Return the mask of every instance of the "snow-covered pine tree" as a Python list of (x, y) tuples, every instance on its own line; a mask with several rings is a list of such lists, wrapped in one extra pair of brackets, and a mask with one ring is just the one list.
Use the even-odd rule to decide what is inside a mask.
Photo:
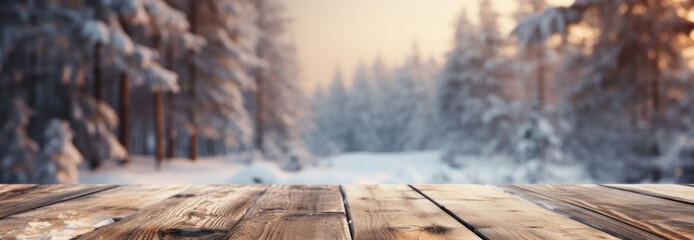
[(204, 142), (196, 136), (222, 140), (228, 145), (250, 143), (253, 135), (253, 126), (251, 118), (244, 105), (243, 91), (255, 90), (255, 80), (246, 70), (264, 65), (264, 61), (256, 56), (257, 41), (260, 32), (255, 22), (257, 18), (257, 11), (252, 1), (244, 0), (176, 0), (171, 2), (177, 9), (186, 9), (191, 25), (191, 32), (201, 36), (206, 39), (206, 44), (199, 53), (188, 57), (190, 66), (183, 82), (185, 94), (174, 95), (175, 101), (185, 105), (188, 113), (185, 117), (189, 119), (188, 132), (190, 136), (191, 152), (191, 158), (197, 158), (197, 141)]
[(45, 184), (53, 184), (57, 183), (68, 184), (74, 184), (79, 183), (78, 173), (79, 174), (77, 166), (83, 161), (83, 157), (77, 149), (72, 143), (73, 136), (74, 134), (70, 128), (68, 122), (56, 119), (51, 119), (45, 131), (45, 139), (44, 144), (39, 162), (35, 167), (38, 173), (34, 182)]
[[(101, 106), (105, 100), (101, 97), (104, 85), (117, 85), (126, 86), (121, 84), (109, 84), (118, 81), (130, 80), (128, 88), (140, 85), (150, 91), (178, 91), (177, 74), (161, 66), (157, 61), (161, 55), (156, 47), (142, 41), (143, 35), (145, 39), (154, 39), (159, 43), (163, 32), (169, 33), (165, 36), (183, 36), (181, 41), (185, 47), (195, 44), (197, 39), (189, 35), (183, 34), (171, 34), (184, 32), (187, 24), (181, 13), (174, 10), (161, 0), (134, 0), (132, 1), (106, 2), (95, 1), (88, 7), (94, 11), (94, 25), (100, 25), (108, 30), (106, 35), (112, 35), (111, 40), (98, 40), (100, 35), (93, 35), (94, 30), (84, 29), (83, 33), (88, 36), (87, 45), (93, 46), (94, 72), (92, 80), (93, 98), (86, 94), (79, 94), (81, 103), (77, 104), (83, 111), (91, 109), (100, 109), (92, 114), (88, 114), (85, 120), (90, 122), (100, 118), (107, 121), (92, 125), (97, 127), (97, 131), (89, 131), (87, 125), (73, 125), (75, 130), (78, 148), (82, 149), (82, 153), (92, 166), (98, 166), (98, 162), (104, 159), (121, 159), (126, 158), (127, 150), (117, 145), (118, 141), (113, 134), (107, 135), (106, 132), (112, 132), (117, 127), (118, 121), (117, 115), (107, 106)], [(104, 74), (97, 74), (97, 66)], [(121, 108), (121, 114), (127, 110)], [(133, 41), (132, 37), (140, 41)], [(111, 154), (104, 155), (107, 151)]]
[[(519, 89), (523, 92), (518, 94), (527, 99), (534, 99), (538, 104), (534, 105), (544, 109), (546, 102), (545, 98), (548, 78), (550, 74), (546, 71), (550, 64), (549, 60), (551, 52), (547, 47), (545, 42), (528, 44), (520, 42), (518, 48), (516, 55), (517, 62), (515, 71), (517, 76), (519, 76), (519, 83), (524, 86)], [(545, 0), (518, 0), (519, 7), (514, 16), (517, 22), (522, 20), (531, 15), (540, 13), (549, 6)], [(532, 104), (526, 104), (526, 108)], [(532, 101), (526, 101), (529, 103)]]
[(373, 126), (378, 137), (380, 144), (375, 150), (380, 151), (393, 151), (393, 145), (391, 141), (397, 133), (392, 122), (392, 116), (396, 115), (395, 109), (391, 108), (390, 105), (393, 96), (395, 96), (395, 79), (396, 71), (387, 66), (381, 56), (377, 56), (370, 67), (371, 77), (373, 79), (376, 90), (376, 94), (374, 100), (376, 103), (375, 107), (374, 105)]
[(453, 49), (448, 53), (445, 65), (439, 78), (437, 90), (437, 102), (442, 131), (445, 136), (445, 147), (444, 160), (453, 160), (454, 155), (467, 154), (490, 154), (507, 153), (511, 151), (512, 140), (509, 136), (513, 121), (508, 91), (509, 81), (509, 59), (502, 55), (498, 51), (504, 44), (505, 39), (501, 38), (497, 24), (497, 14), (492, 10), (490, 1), (483, 1), (480, 10), (481, 21), (479, 29), (468, 20), (465, 11), (460, 14), (455, 25), (455, 36)]
[(376, 134), (374, 122), (374, 116), (380, 104), (376, 101), (378, 96), (376, 83), (369, 72), (369, 70), (363, 62), (360, 62), (354, 73), (354, 77), (352, 81), (352, 86), (349, 92), (349, 101), (346, 103), (345, 116), (351, 119), (347, 120), (352, 123), (350, 131), (354, 137), (351, 144), (352, 148), (347, 151), (374, 151), (377, 147), (381, 145), (381, 137)]
[(10, 100), (2, 99), (11, 103), (9, 111), (2, 111), (9, 113), (4, 121), (3, 127), (0, 132), (0, 183), (22, 183), (33, 182), (36, 172), (34, 164), (39, 151), (37, 143), (27, 136), (26, 129), (29, 122), (29, 118), (32, 112), (26, 105), (22, 99), (17, 97)]
[(524, 164), (531, 171), (526, 172), (524, 179), (528, 179), (532, 184), (543, 178), (561, 177), (559, 176), (552, 176), (553, 172), (548, 172), (546, 166), (551, 163), (556, 163), (562, 160), (563, 156), (560, 139), (557, 135), (554, 128), (548, 120), (542, 115), (540, 111), (532, 110), (526, 113), (526, 118), (524, 123), (519, 130), (519, 137), (516, 146), (516, 159)]
[(347, 91), (338, 69), (326, 94), (318, 88), (313, 99), (315, 128), (311, 135), (312, 148), (315, 153), (317, 149), (323, 155), (339, 152), (364, 151), (395, 151), (427, 149), (437, 145), (436, 114), (434, 105), (435, 77), (439, 70), (438, 64), (432, 59), (422, 62), (415, 46), (413, 52), (403, 64), (392, 71), (386, 67), (381, 59), (377, 58), (370, 67), (361, 62), (356, 68), (351, 88)]
[(393, 139), (389, 136), (393, 133), (391, 122), (392, 110), (389, 105), (394, 86), (394, 71), (388, 67), (381, 56), (377, 56), (373, 61), (369, 67), (370, 77), (373, 82), (372, 86), (374, 87), (374, 96), (372, 100), (375, 104), (371, 107), (373, 110), (372, 122), (375, 133), (378, 137), (380, 144), (373, 149), (376, 151), (388, 151), (391, 144), (384, 139)]
[[(11, 49), (11, 58), (3, 59), (2, 81), (13, 86), (2, 90), (17, 88), (25, 92), (28, 105), (36, 110), (36, 115), (31, 120), (29, 133), (35, 139), (43, 139), (43, 130), (53, 118), (69, 120), (76, 135), (76, 143), (81, 152), (94, 168), (103, 160), (125, 158), (127, 153), (113, 133), (118, 124), (118, 119), (114, 111), (106, 102), (104, 92), (117, 82), (124, 71), (135, 84), (142, 83), (168, 89), (177, 89), (176, 74), (166, 70), (152, 60), (157, 57), (153, 49), (134, 43), (122, 25), (156, 18), (151, 10), (152, 4), (166, 4), (162, 1), (150, 0), (111, 1), (41, 1), (31, 1), (26, 7), (22, 1), (4, 1), (3, 6), (10, 14), (4, 15), (5, 37), (3, 41), (3, 48)], [(19, 81), (10, 81), (14, 76), (20, 76)]]
[(282, 40), (284, 34), (287, 21), (283, 16), (284, 7), (276, 0), (258, 0), (253, 2), (258, 12), (256, 23), (259, 30), (259, 36), (256, 48), (256, 55), (267, 64), (251, 70), (256, 80), (254, 131), (256, 148), (262, 152), (266, 159), (277, 161), (282, 168), (289, 170), (297, 170), (311, 163), (310, 155), (303, 141), (303, 135), (310, 126), (308, 109), (305, 108), (307, 101), (300, 88), (295, 52), (293, 45)]
[(542, 42), (556, 34), (574, 36), (571, 27), (580, 25), (589, 29), (595, 33), (591, 43), (585, 46), (583, 50), (568, 58), (565, 65), (571, 68), (580, 68), (583, 72), (581, 76), (569, 90), (573, 119), (572, 128), (563, 142), (572, 157), (588, 161), (595, 178), (615, 179), (614, 170), (622, 169), (627, 163), (633, 171), (626, 172), (619, 180), (640, 181), (647, 177), (658, 178), (659, 174), (655, 171), (651, 160), (662, 152), (662, 143), (667, 140), (670, 126), (666, 125), (665, 112), (677, 101), (662, 93), (673, 90), (670, 81), (683, 78), (677, 76), (688, 70), (682, 67), (682, 50), (693, 42), (688, 36), (694, 26), (680, 9), (687, 9), (681, 1), (576, 1), (569, 7), (552, 8), (521, 21), (514, 31), (520, 40), (527, 43)]
[(339, 153), (340, 149), (332, 140), (328, 134), (330, 130), (331, 124), (330, 120), (327, 115), (328, 114), (327, 107), (327, 97), (325, 91), (322, 86), (317, 86), (312, 97), (311, 102), (312, 119), (314, 123), (313, 127), (306, 137), (308, 146), (311, 152), (315, 156), (328, 156), (334, 154)]
[[(551, 78), (546, 77), (551, 75), (551, 63), (550, 58), (557, 58), (552, 49), (548, 48), (545, 42), (539, 43), (520, 43), (515, 64), (517, 74), (525, 92), (520, 94), (524, 98), (523, 124), (518, 133), (515, 158), (532, 169), (527, 178), (532, 182), (536, 182), (540, 178), (547, 177), (549, 173), (544, 171), (546, 164), (562, 160), (560, 139), (557, 134), (553, 125), (547, 118), (547, 107), (550, 103), (545, 95)], [(544, 0), (519, 0), (519, 8), (515, 15), (516, 19), (520, 20), (532, 14), (538, 14), (548, 6)]]
[(516, 21), (521, 20), (527, 17), (532, 14), (539, 13), (550, 7), (546, 0), (517, 0), (518, 6), (517, 10), (514, 12), (513, 16)]
[(480, 3), (478, 16), (479, 16), (479, 40), (482, 44), (478, 46), (483, 48), (481, 50), (486, 56), (495, 57), (499, 55), (499, 50), (506, 45), (506, 39), (502, 37), (499, 28), (499, 14), (493, 7), (491, 0), (482, 0)]
[(326, 132), (325, 133), (330, 141), (334, 143), (340, 151), (348, 151), (353, 147), (348, 144), (352, 143), (350, 129), (353, 128), (346, 111), (346, 107), (349, 100), (348, 92), (344, 84), (343, 77), (340, 69), (339, 68), (335, 70), (334, 76), (327, 92), (325, 101), (317, 114), (328, 124), (325, 127)]
[(422, 62), (417, 71), (422, 75), (422, 80), (414, 92), (414, 97), (420, 99), (414, 110), (414, 117), (408, 126), (406, 131), (409, 136), (409, 140), (405, 143), (403, 150), (417, 150), (438, 149), (441, 143), (438, 131), (438, 117), (435, 105), (436, 101), (436, 82), (437, 76), (440, 72), (441, 68), (439, 63), (435, 59), (430, 57), (426, 61)]
[[(145, 0), (142, 5), (142, 11), (149, 17), (143, 18), (134, 16), (121, 18), (121, 21), (134, 41), (144, 45), (150, 46), (156, 55), (154, 62), (175, 72), (177, 76), (183, 76), (185, 67), (181, 67), (180, 62), (184, 62), (193, 55), (201, 50), (205, 43), (205, 39), (190, 32), (190, 24), (184, 12), (173, 7), (160, 0)], [(173, 93), (178, 92), (178, 88), (173, 88), (159, 85), (149, 80), (148, 84), (141, 85), (134, 89), (132, 98), (143, 104), (138, 104), (135, 116), (139, 120), (133, 124), (135, 129), (143, 129), (135, 132), (138, 137), (153, 135), (156, 137), (156, 151), (158, 165), (163, 158), (164, 152), (164, 134), (169, 139), (168, 144), (170, 158), (173, 154), (178, 128), (188, 123), (186, 102), (174, 101), (179, 99)], [(163, 112), (166, 112), (166, 125), (164, 121)], [(155, 133), (145, 130), (153, 128)], [(126, 82), (131, 79), (122, 79)]]
[(434, 76), (437, 71), (435, 63), (422, 61), (416, 43), (411, 54), (403, 65), (397, 69), (395, 83), (393, 87), (389, 106), (394, 112), (390, 119), (394, 132), (391, 133), (393, 137), (391, 149), (398, 151), (407, 150), (419, 150), (427, 148), (431, 142), (435, 132), (435, 112), (433, 107), (435, 87), (435, 80)]

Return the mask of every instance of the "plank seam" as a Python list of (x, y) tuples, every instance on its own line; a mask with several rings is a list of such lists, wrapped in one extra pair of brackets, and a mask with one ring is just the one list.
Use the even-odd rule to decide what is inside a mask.
[[(613, 236), (617, 238), (626, 240), (630, 238), (628, 238), (617, 233), (604, 228), (592, 223), (589, 221), (582, 218), (562, 211), (541, 202), (533, 201), (518, 195), (511, 190), (504, 189), (497, 186), (490, 186), (494, 189), (508, 194), (526, 202), (533, 204), (553, 212), (566, 217), (570, 219), (581, 223), (590, 227), (608, 234)], [(526, 190), (512, 185), (506, 185), (509, 187), (513, 188), (517, 191), (522, 191)], [(540, 195), (538, 193), (526, 191), (530, 194)], [(605, 215), (599, 214), (603, 217)], [(612, 218), (607, 217), (611, 220)], [(579, 206), (571, 205), (577, 207)]]
[(555, 198), (545, 194), (535, 191), (521, 187), (519, 187), (525, 190), (537, 193), (547, 197), (561, 201), (586, 210), (599, 214), (619, 222), (621, 222), (625, 224), (642, 230), (665, 239), (670, 239), (667, 237), (662, 235), (648, 230), (632, 224), (610, 216), (602, 213), (603, 212), (598, 211), (578, 205), (572, 203), (561, 199)]
[(618, 190), (635, 193), (648, 196), (655, 197), (661, 199), (673, 201), (689, 205), (694, 205), (694, 203), (692, 203), (672, 198), (665, 196), (658, 195), (646, 192), (641, 192), (636, 190), (626, 189), (621, 188), (617, 187), (600, 184), (599, 186)]
[(438, 207), (443, 211), (470, 230), (471, 231), (480, 238), (484, 240), (488, 240), (491, 239), (484, 235), (480, 232), (472, 225), (467, 222), (449, 210), (444, 206), (440, 204), (413, 186), (409, 184), (408, 185), (409, 187), (427, 199)]
[(269, 187), (268, 187), (261, 192), (253, 202), (246, 210), (239, 220), (230, 228), (229, 233), (230, 233), (236, 230), (237, 225), (242, 222), (255, 206), (259, 200), (269, 189)]
[(38, 206), (8, 215), (6, 216), (0, 217), (0, 220), (4, 219), (4, 218), (23, 213), (35, 210), (36, 209), (52, 205), (63, 202), (72, 200), (78, 198), (90, 195), (104, 191), (116, 188), (120, 186), (121, 185), (113, 185), (107, 187), (90, 192), (83, 193), (68, 197), (64, 199), (52, 202), (49, 203), (44, 205)]
[(350, 235), (350, 239), (354, 239), (354, 230), (352, 217), (350, 211), (349, 205), (346, 197), (346, 193), (342, 185), (339, 185), (339, 189), (341, 194), (342, 199), (345, 210), (346, 217), (349, 231)]

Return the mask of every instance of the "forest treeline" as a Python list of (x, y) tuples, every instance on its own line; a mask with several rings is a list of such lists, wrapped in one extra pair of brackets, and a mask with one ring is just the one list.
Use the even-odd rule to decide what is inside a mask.
[(77, 183), (77, 165), (83, 162), (96, 169), (105, 161), (128, 162), (131, 154), (155, 154), (158, 167), (165, 158), (189, 158), (194, 160), (200, 156), (228, 153), (233, 150), (256, 150), (286, 169), (295, 170), (309, 159), (301, 138), (303, 131), (309, 128), (308, 110), (297, 79), (298, 69), (293, 45), (283, 39), (287, 20), (283, 15), (283, 6), (273, 0), (123, 0), (113, 1), (91, 0), (9, 0), (0, 2), (0, 110), (0, 161), (0, 183)]
[(533, 169), (523, 178), (538, 181), (561, 173), (552, 173), (546, 166), (553, 164), (580, 163), (596, 181), (625, 182), (660, 181), (664, 179), (694, 180), (694, 89), (692, 83), (692, 30), (694, 26), (693, 1), (662, 0), (577, 0), (569, 7), (550, 7), (545, 0), (517, 0), (519, 7), (513, 15), (518, 24), (508, 37), (499, 32), (499, 16), (489, 0), (482, 0), (478, 13), (479, 19), (474, 25), (465, 10), (455, 19), (453, 44), (440, 67), (433, 61), (422, 61), (415, 50), (404, 63), (390, 68), (378, 58), (369, 64), (361, 64), (355, 71), (351, 87), (346, 87), (338, 69), (330, 86), (316, 89), (312, 106), (316, 128), (307, 138), (313, 153), (324, 155), (353, 151), (402, 151), (444, 148), (443, 159), (455, 168), (464, 166), (460, 156), (480, 156), (507, 155), (511, 160)]
[(395, 67), (379, 59), (358, 66), (348, 87), (338, 69), (330, 87), (317, 89), (311, 102), (303, 97), (297, 77), (298, 71), (293, 44), (284, 40), (286, 20), (282, 6), (273, 0), (0, 0), (0, 134), (0, 183), (75, 183), (80, 163), (96, 169), (106, 161), (118, 161), (127, 164), (132, 154), (155, 155), (157, 167), (165, 160), (252, 151), (288, 170), (296, 170), (313, 162), (309, 152), (321, 156), (357, 151), (388, 152), (433, 149), (443, 149), (443, 159), (453, 167), (464, 167), (463, 156), (484, 156), (501, 155), (532, 169), (524, 179), (541, 181), (555, 175), (547, 166), (554, 164), (580, 163), (596, 181), (625, 182), (659, 181), (663, 179), (694, 180), (694, 91), (692, 69), (693, 1), (669, 0), (577, 0), (569, 7), (550, 7), (545, 0), (518, 0), (517, 25), (508, 37), (499, 30), (499, 17), (490, 0), (482, 0), (476, 22), (464, 11), (455, 19), (452, 45), (443, 62), (421, 57), (417, 49)]

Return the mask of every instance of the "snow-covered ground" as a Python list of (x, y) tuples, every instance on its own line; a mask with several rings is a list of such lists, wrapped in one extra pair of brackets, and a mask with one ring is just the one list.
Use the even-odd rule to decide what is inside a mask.
[[(272, 163), (264, 161), (255, 161), (249, 164), (247, 156), (230, 156), (202, 159), (194, 163), (184, 159), (176, 159), (171, 162), (165, 162), (160, 170), (155, 170), (153, 157), (147, 156), (133, 156), (131, 164), (126, 166), (110, 163), (96, 171), (80, 170), (80, 183), (150, 184), (246, 184), (257, 183), (280, 184), (399, 184), (438, 183), (482, 183), (487, 184), (520, 183), (528, 182), (528, 176), (532, 174), (529, 167), (516, 164), (504, 157), (492, 157), (486, 158), (474, 157), (460, 158), (458, 162), (462, 167), (455, 170), (440, 160), (440, 152), (434, 151), (421, 152), (389, 153), (355, 153), (343, 154), (320, 160), (320, 164), (297, 172), (285, 172)], [(558, 183), (592, 183), (582, 167), (572, 165), (553, 165), (546, 168), (554, 176), (544, 178), (539, 182)]]

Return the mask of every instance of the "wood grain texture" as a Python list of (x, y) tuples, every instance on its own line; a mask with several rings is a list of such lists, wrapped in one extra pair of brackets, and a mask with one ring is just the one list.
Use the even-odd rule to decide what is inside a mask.
[(483, 185), (414, 185), (419, 191), (455, 214), (473, 227), (484, 236), (493, 239), (618, 239), (610, 235), (535, 205), (528, 203), (510, 195)]
[(608, 184), (602, 186), (605, 186), (644, 194), (687, 203), (694, 204), (694, 188), (692, 187), (685, 186), (673, 184), (640, 184), (636, 185), (630, 184)]
[(530, 191), (511, 185), (497, 185), (497, 187), (504, 191), (522, 199), (547, 209), (558, 213), (585, 224), (623, 239), (644, 240), (654, 240), (665, 239), (659, 236), (601, 214), (583, 208), (560, 200), (555, 199)]
[(619, 190), (596, 185), (517, 185), (517, 186), (591, 210), (650, 232), (665, 238), (674, 239), (687, 239), (694, 238), (694, 206), (682, 203), (636, 193)]
[(0, 219), (8, 216), (55, 203), (77, 197), (89, 194), (111, 188), (116, 187), (116, 185), (34, 185), (27, 188), (21, 187), (15, 189), (0, 193)]
[(181, 192), (190, 187), (189, 185), (127, 185), (53, 204), (29, 211), (9, 216), (0, 220), (0, 239), (37, 239), (50, 238), (69, 239), (112, 223), (149, 205)]
[[(615, 237), (630, 239), (694, 239), (694, 187), (683, 185), (501, 185), (496, 187), (476, 185), (375, 185), (347, 185), (342, 188), (348, 206), (346, 210), (338, 185), (137, 185), (0, 185), (0, 222), (0, 239), (43, 239), (49, 236), (60, 239), (76, 238), (81, 239), (315, 239), (436, 239), (477, 239), (481, 236), (492, 239), (605, 239)], [(352, 220), (352, 229), (348, 227), (347, 220)]]
[(0, 199), (2, 195), (1, 194), (5, 192), (21, 189), (24, 189), (29, 188), (35, 186), (34, 184), (0, 184)]
[(146, 207), (124, 219), (77, 237), (81, 239), (174, 239), (182, 238), (215, 239), (223, 237), (239, 220), (254, 203), (258, 197), (264, 193), (268, 186), (260, 185), (197, 185), (185, 191)]
[(276, 185), (269, 188), (267, 192), (260, 197), (249, 212), (229, 233), (225, 238), (230, 239), (325, 239), (337, 240), (350, 238), (346, 215), (340, 191), (338, 186), (316, 185)]
[(358, 240), (363, 239), (480, 239), (476, 235), (433, 203), (406, 185), (344, 185), (343, 187), (353, 222), (354, 238)]

